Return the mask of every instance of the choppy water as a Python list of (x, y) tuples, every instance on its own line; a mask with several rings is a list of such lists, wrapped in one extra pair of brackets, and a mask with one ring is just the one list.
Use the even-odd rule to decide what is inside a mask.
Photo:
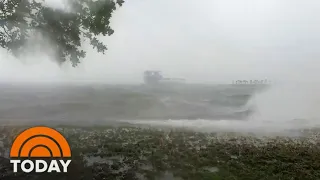
[(80, 124), (84, 125), (117, 123), (122, 122), (143, 125), (178, 127), (183, 127), (206, 131), (227, 131), (268, 133), (281, 132), (311, 128), (320, 127), (320, 114), (318, 110), (320, 100), (316, 94), (310, 94), (310, 89), (300, 89), (296, 87), (286, 88), (272, 88), (248, 86), (216, 85), (188, 85), (153, 87), (141, 85), (104, 85), (90, 84), (86, 85), (38, 84), (19, 84), (15, 85), (1, 84), (0, 89), (0, 119), (3, 124), (12, 123), (28, 123), (32, 122), (39, 123)]
[(239, 87), (223, 85), (218, 86), (192, 85), (161, 87), (149, 87), (141, 85), (62, 85), (17, 84), (17, 85), (1, 84), (0, 89), (0, 119), (3, 121), (31, 121), (29, 120), (44, 121), (75, 122), (92, 122), (122, 120), (144, 120), (148, 119), (155, 120), (182, 119), (187, 119), (191, 120), (202, 119), (218, 120), (223, 119), (234, 119), (241, 120), (245, 119), (252, 112), (249, 108), (245, 106), (247, 102), (256, 89), (252, 87)]

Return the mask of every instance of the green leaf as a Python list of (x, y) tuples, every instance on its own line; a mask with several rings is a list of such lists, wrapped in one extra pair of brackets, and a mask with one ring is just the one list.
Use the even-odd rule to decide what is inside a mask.
[(105, 36), (110, 36), (115, 32), (110, 26), (110, 19), (117, 8), (117, 6), (123, 6), (124, 0), (66, 0), (67, 4), (71, 7), (71, 11), (67, 11), (59, 9), (55, 9), (44, 6), (44, 0), (37, 1), (33, 0), (11, 0), (9, 1), (5, 1), (0, 6), (0, 43), (1, 47), (5, 48), (17, 56), (24, 48), (30, 38), (32, 33), (39, 33), (50, 40), (54, 45), (54, 49), (56, 52), (56, 61), (60, 64), (68, 60), (72, 63), (73, 66), (77, 66), (81, 59), (86, 56), (86, 52), (80, 49), (83, 43), (87, 38), (90, 42), (91, 46), (99, 52), (104, 54), (107, 49), (107, 46), (97, 39), (98, 37)]

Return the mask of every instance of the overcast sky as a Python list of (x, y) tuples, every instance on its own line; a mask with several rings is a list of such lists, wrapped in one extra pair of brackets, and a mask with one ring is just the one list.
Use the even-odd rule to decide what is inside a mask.
[(60, 69), (49, 61), (49, 57), (37, 55), (28, 58), (28, 65), (23, 65), (1, 51), (0, 78), (4, 80), (12, 79), (65, 80), (100, 80), (108, 82), (141, 82), (142, 71), (149, 69), (162, 70), (164, 74), (173, 77), (185, 77), (188, 81), (209, 82), (224, 82), (229, 83), (237, 79), (270, 79), (274, 80), (303, 79), (318, 80), (313, 77), (319, 77), (320, 57), (320, 1), (314, 0), (206, 0), (199, 1), (191, 0), (127, 0), (123, 7), (117, 11), (112, 19), (112, 26), (115, 31), (115, 35), (103, 39), (107, 44), (109, 49), (106, 55), (99, 54), (89, 48), (87, 57), (83, 60), (83, 64), (76, 69), (66, 68)]

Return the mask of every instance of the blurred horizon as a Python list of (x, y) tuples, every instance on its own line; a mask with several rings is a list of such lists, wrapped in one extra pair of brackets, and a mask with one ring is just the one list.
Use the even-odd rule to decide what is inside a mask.
[[(39, 52), (35, 46), (31, 46), (30, 54), (22, 55), (23, 59), (18, 60), (7, 54), (4, 50), (0, 50), (0, 81), (51, 81), (56, 82), (93, 81), (99, 81), (107, 83), (140, 83), (143, 71), (148, 70), (161, 70), (169, 77), (181, 77), (186, 79), (190, 82), (205, 83), (230, 83), (234, 80), (241, 79), (268, 79), (272, 81), (289, 82), (320, 82), (315, 78), (318, 74), (317, 67), (319, 63), (320, 54), (317, 50), (320, 46), (320, 16), (318, 16), (320, 6), (320, 2), (308, 0), (303, 3), (297, 0), (286, 0), (282, 1), (270, 0), (263, 0), (259, 1), (249, 0), (238, 1), (232, 0), (206, 0), (201, 3), (189, 0), (183, 2), (166, 0), (160, 1), (150, 1), (143, 0), (138, 2), (128, 1), (113, 14), (111, 25), (116, 32), (110, 37), (100, 37), (109, 46), (106, 55), (99, 54), (85, 44), (83, 48), (87, 51), (87, 56), (76, 69), (67, 64), (62, 67), (58, 67), (46, 52)], [(45, 0), (50, 6), (63, 7), (62, 1)], [(38, 42), (29, 42), (35, 44)]]

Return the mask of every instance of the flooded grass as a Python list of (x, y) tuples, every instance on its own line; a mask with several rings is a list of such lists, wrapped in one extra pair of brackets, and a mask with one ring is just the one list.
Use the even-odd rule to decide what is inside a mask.
[[(178, 129), (171, 130), (165, 129), (130, 127), (85, 127), (61, 126), (57, 128), (67, 139), (71, 146), (73, 157), (68, 174), (45, 174), (37, 175), (31, 174), (27, 177), (23, 174), (11, 174), (10, 164), (4, 159), (0, 160), (1, 179), (63, 179), (106, 179), (110, 180), (115, 179), (158, 179), (219, 180), (232, 180), (237, 179), (250, 180), (295, 179), (312, 180), (320, 178), (320, 144), (318, 130), (305, 131), (302, 137), (273, 137), (237, 134), (238, 133), (202, 133)], [(15, 136), (28, 127), (17, 127), (9, 126), (0, 128), (0, 144), (1, 156), (7, 158), (10, 146)]]

